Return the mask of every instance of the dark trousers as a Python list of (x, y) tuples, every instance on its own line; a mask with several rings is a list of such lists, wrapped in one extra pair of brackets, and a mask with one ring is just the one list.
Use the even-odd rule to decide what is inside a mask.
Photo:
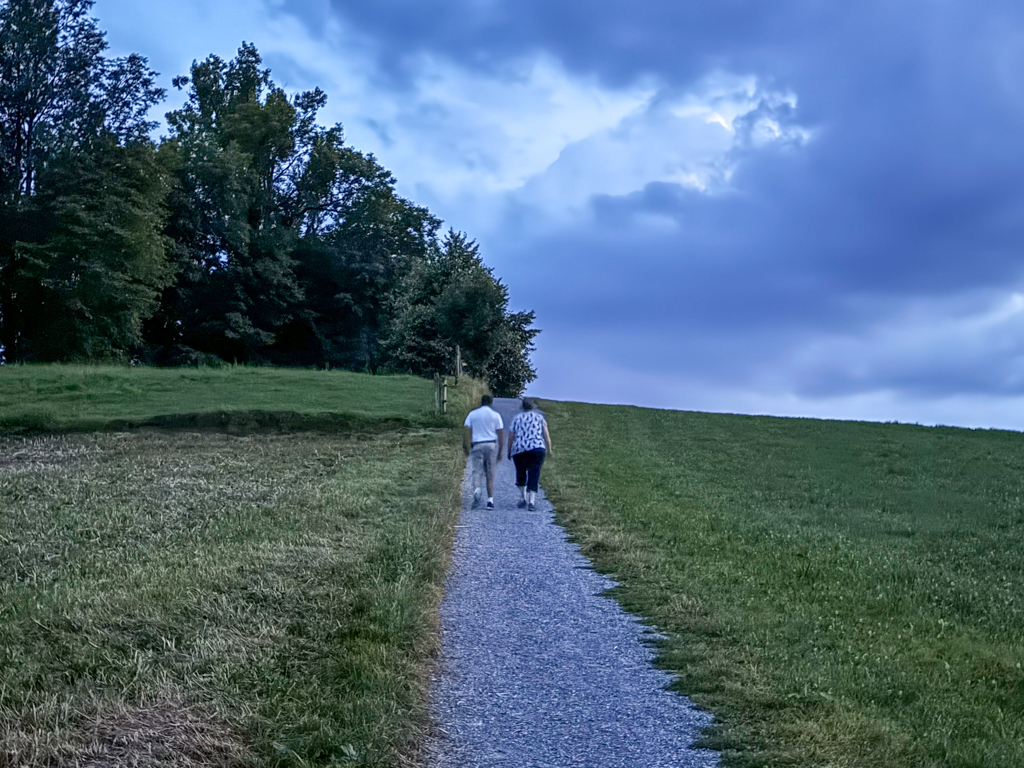
[(514, 454), (512, 458), (516, 467), (516, 485), (520, 487), (526, 485), (528, 491), (537, 492), (539, 483), (540, 470), (545, 458), (545, 449), (537, 449)]

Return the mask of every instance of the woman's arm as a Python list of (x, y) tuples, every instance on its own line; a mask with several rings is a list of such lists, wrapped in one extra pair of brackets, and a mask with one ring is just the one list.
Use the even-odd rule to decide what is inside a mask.
[(547, 453), (550, 454), (552, 449), (551, 441), (548, 428), (546, 421), (543, 424), (543, 435), (546, 446)]
[(515, 431), (510, 428), (508, 435), (507, 456), (508, 460), (512, 458), (512, 447), (515, 436)]

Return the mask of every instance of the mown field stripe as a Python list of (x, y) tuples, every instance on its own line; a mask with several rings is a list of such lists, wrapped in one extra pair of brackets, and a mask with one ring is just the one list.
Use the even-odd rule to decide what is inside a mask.
[(0, 431), (11, 433), (86, 431), (143, 426), (202, 428), (228, 427), (252, 431), (265, 428), (306, 429), (321, 425), (325, 429), (343, 429), (355, 425), (440, 425), (434, 416), (433, 385), (429, 380), (411, 376), (376, 376), (340, 371), (241, 367), (164, 369), (140, 367), (68, 365), (0, 365)]

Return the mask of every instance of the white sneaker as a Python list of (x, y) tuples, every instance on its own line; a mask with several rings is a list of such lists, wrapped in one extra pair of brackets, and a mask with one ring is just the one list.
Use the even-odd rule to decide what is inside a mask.
[(482, 488), (478, 487), (474, 489), (473, 494), (472, 504), (475, 508), (479, 504), (482, 496)]

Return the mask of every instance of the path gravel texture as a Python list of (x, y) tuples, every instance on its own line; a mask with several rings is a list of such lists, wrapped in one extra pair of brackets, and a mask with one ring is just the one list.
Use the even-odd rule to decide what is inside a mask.
[[(683, 697), (665, 690), (671, 676), (652, 667), (653, 652), (644, 641), (645, 627), (602, 593), (615, 584), (597, 573), (553, 521), (551, 506), (541, 495), (535, 512), (518, 509), (513, 464), (505, 459), (498, 466), (494, 511), (470, 508), (471, 488), (467, 487), (442, 614), (442, 662), (434, 681), (432, 704), (435, 729), (426, 746), (427, 765), (436, 768), (702, 768), (719, 765), (716, 753), (690, 747), (711, 718)], [(495, 400), (507, 426), (519, 408), (519, 400)], [(550, 425), (556, 455), (558, 448), (557, 423)]]

